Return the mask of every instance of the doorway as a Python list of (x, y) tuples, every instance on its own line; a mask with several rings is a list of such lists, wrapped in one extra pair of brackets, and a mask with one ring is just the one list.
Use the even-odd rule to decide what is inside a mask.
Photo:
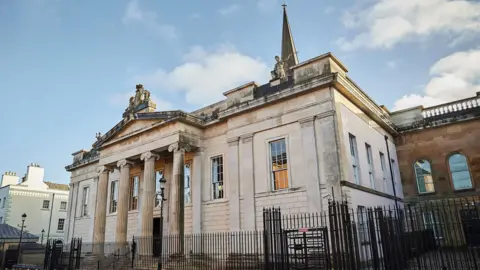
[(152, 234), (153, 240), (153, 252), (154, 256), (159, 256), (160, 254), (160, 248), (162, 239), (161, 238), (161, 227), (160, 229), (161, 222), (161, 218), (153, 218), (153, 236)]

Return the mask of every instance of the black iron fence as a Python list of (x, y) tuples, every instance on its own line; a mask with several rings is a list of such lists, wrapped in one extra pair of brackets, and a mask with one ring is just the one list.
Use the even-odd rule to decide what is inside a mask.
[[(279, 208), (263, 209), (263, 230), (253, 231), (206, 233), (180, 236), (146, 237), (134, 237), (127, 243), (105, 243), (94, 246), (77, 241), (66, 253), (69, 259), (68, 269), (161, 269), (337, 269), (391, 269), (395, 270), (412, 269), (480, 269), (480, 204), (472, 199), (450, 199), (452, 200), (433, 201), (404, 204), (398, 206), (366, 207), (360, 206), (353, 208), (344, 202), (330, 202), (327, 210), (321, 213), (284, 215)], [(104, 256), (91, 255), (96, 251), (102, 249)]]

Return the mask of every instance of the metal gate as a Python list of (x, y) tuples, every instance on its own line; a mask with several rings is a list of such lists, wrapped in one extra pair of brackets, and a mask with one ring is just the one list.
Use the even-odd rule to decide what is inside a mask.
[(285, 230), (284, 235), (286, 243), (286, 251), (287, 269), (330, 269), (329, 245), (328, 240), (328, 233), (327, 228), (302, 228), (304, 229), (292, 230)]

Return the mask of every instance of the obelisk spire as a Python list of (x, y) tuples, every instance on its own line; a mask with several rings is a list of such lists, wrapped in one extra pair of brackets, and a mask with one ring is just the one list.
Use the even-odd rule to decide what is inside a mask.
[(286, 9), (287, 6), (284, 1), (283, 8), (283, 23), (282, 38), (281, 59), (286, 62), (288, 67), (291, 67), (298, 64), (298, 60), (297, 53), (294, 42), (293, 37), (291, 32)]

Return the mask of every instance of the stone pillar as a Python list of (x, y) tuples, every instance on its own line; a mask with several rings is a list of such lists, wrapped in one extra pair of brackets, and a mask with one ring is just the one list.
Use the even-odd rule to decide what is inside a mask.
[(95, 211), (94, 225), (93, 244), (93, 253), (96, 255), (104, 255), (105, 230), (106, 222), (106, 217), (107, 197), (109, 169), (104, 166), (100, 166), (97, 171), (99, 174), (98, 178), (96, 202)]
[(255, 196), (255, 186), (253, 166), (253, 134), (249, 134), (241, 137), (241, 165), (241, 170), (240, 170), (242, 182), (243, 196), (243, 213), (244, 225), (243, 230), (255, 230), (256, 226)]
[(120, 170), (120, 179), (118, 187), (117, 209), (116, 226), (116, 233), (115, 238), (117, 249), (125, 247), (125, 245), (127, 242), (128, 210), (129, 206), (130, 176), (130, 169), (133, 163), (129, 161), (124, 159), (117, 162), (117, 166)]
[(238, 148), (239, 138), (235, 137), (228, 140), (228, 146), (229, 144), (228, 153), (228, 165), (229, 177), (227, 183), (228, 183), (229, 197), (230, 224), (230, 231), (240, 231), (240, 218), (239, 185), (239, 152)]
[(314, 121), (315, 117), (310, 117), (299, 120), (299, 123), (301, 127), (302, 147), (303, 157), (304, 173), (304, 177), (306, 185), (307, 193), (308, 211), (312, 213), (316, 213), (321, 212), (322, 208), (322, 202), (320, 194), (320, 188), (319, 169), (317, 157), (317, 148), (315, 136)]
[(141, 198), (142, 202), (140, 206), (140, 220), (141, 218), (140, 227), (140, 232), (139, 236), (143, 243), (139, 248), (139, 255), (153, 255), (153, 213), (155, 198), (155, 161), (160, 157), (152, 152), (147, 152), (142, 154), (140, 158), (144, 163), (143, 193)]
[(194, 156), (193, 160), (192, 187), (192, 202), (193, 206), (192, 213), (193, 233), (198, 234), (202, 232), (202, 188), (203, 164), (203, 159), (204, 149), (198, 149)]
[(169, 146), (169, 152), (173, 152), (173, 176), (170, 183), (170, 196), (166, 199), (170, 200), (169, 207), (169, 232), (174, 235), (178, 235), (179, 239), (178, 253), (183, 255), (184, 247), (184, 156), (185, 152), (190, 150), (190, 146), (180, 143), (175, 143)]
[(69, 184), (70, 188), (69, 195), (67, 205), (68, 209), (66, 223), (65, 225), (67, 229), (65, 239), (66, 237), (65, 242), (70, 242), (71, 238), (70, 234), (71, 230), (71, 226), (74, 222), (75, 219), (74, 214), (73, 207), (73, 203), (76, 192), (76, 186), (75, 183), (71, 183)]

